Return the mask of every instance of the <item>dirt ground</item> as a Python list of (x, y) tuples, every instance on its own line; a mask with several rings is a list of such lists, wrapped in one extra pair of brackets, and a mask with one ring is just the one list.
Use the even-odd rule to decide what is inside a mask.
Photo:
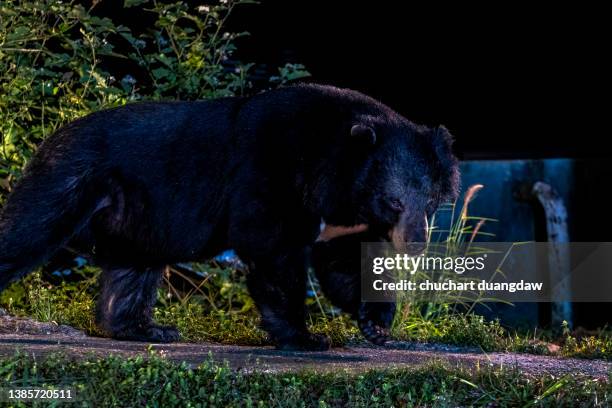
[(612, 361), (572, 359), (512, 353), (483, 353), (467, 348), (397, 342), (391, 342), (383, 347), (372, 347), (364, 346), (336, 348), (326, 352), (296, 352), (278, 351), (271, 347), (258, 347), (200, 343), (151, 344), (142, 342), (128, 342), (102, 338), (90, 337), (75, 329), (50, 323), (40, 323), (4, 315), (0, 317), (0, 357), (13, 355), (18, 349), (38, 357), (53, 352), (62, 351), (77, 358), (92, 355), (105, 356), (112, 354), (128, 356), (147, 355), (150, 346), (172, 360), (196, 366), (211, 357), (220, 362), (227, 361), (232, 368), (245, 371), (297, 371), (302, 369), (359, 371), (373, 368), (412, 367), (438, 361), (454, 366), (473, 368), (479, 366), (514, 367), (526, 374), (581, 375), (608, 380), (608, 373), (612, 372)]

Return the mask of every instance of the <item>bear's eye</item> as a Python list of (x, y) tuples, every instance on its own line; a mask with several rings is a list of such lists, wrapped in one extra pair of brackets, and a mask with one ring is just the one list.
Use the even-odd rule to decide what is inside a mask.
[(398, 212), (402, 212), (404, 209), (404, 204), (398, 199), (390, 199), (388, 203), (389, 203), (389, 206), (393, 211)]

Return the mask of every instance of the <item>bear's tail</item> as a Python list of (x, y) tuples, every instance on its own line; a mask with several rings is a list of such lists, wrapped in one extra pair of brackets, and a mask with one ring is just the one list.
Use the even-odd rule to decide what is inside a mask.
[(86, 225), (100, 203), (101, 199), (92, 194), (87, 169), (79, 173), (71, 166), (61, 166), (57, 163), (48, 164), (34, 158), (34, 161), (8, 198), (6, 203), (0, 214), (0, 290), (47, 261), (54, 252), (65, 244)]

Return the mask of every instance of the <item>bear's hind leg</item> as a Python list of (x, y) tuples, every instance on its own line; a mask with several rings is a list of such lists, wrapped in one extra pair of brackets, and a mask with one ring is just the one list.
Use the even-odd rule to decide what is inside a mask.
[(157, 289), (161, 281), (163, 273), (166, 267), (146, 267), (140, 268), (104, 266), (100, 280), (101, 288), (98, 301), (96, 317), (98, 325), (113, 338), (124, 340), (129, 340), (159, 342), (171, 342), (179, 339), (179, 332), (175, 327), (158, 325), (154, 323), (152, 316), (152, 310), (157, 298)]

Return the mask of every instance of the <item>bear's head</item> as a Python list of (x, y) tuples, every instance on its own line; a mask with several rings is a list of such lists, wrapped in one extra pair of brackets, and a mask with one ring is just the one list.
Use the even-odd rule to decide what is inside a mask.
[(369, 116), (365, 115), (356, 117), (344, 131), (346, 135), (342, 140), (343, 146), (336, 151), (336, 167), (325, 174), (325, 190), (322, 194), (322, 217), (327, 224), (348, 226), (358, 224), (367, 224), (371, 233), (377, 233), (381, 239), (391, 241), (396, 249), (410, 253), (420, 253), (427, 238), (427, 220), (436, 210), (440, 204), (456, 199), (459, 181), (458, 161), (451, 151), (452, 137), (444, 126), (433, 128), (415, 125), (397, 114), (388, 112), (383, 115)]

